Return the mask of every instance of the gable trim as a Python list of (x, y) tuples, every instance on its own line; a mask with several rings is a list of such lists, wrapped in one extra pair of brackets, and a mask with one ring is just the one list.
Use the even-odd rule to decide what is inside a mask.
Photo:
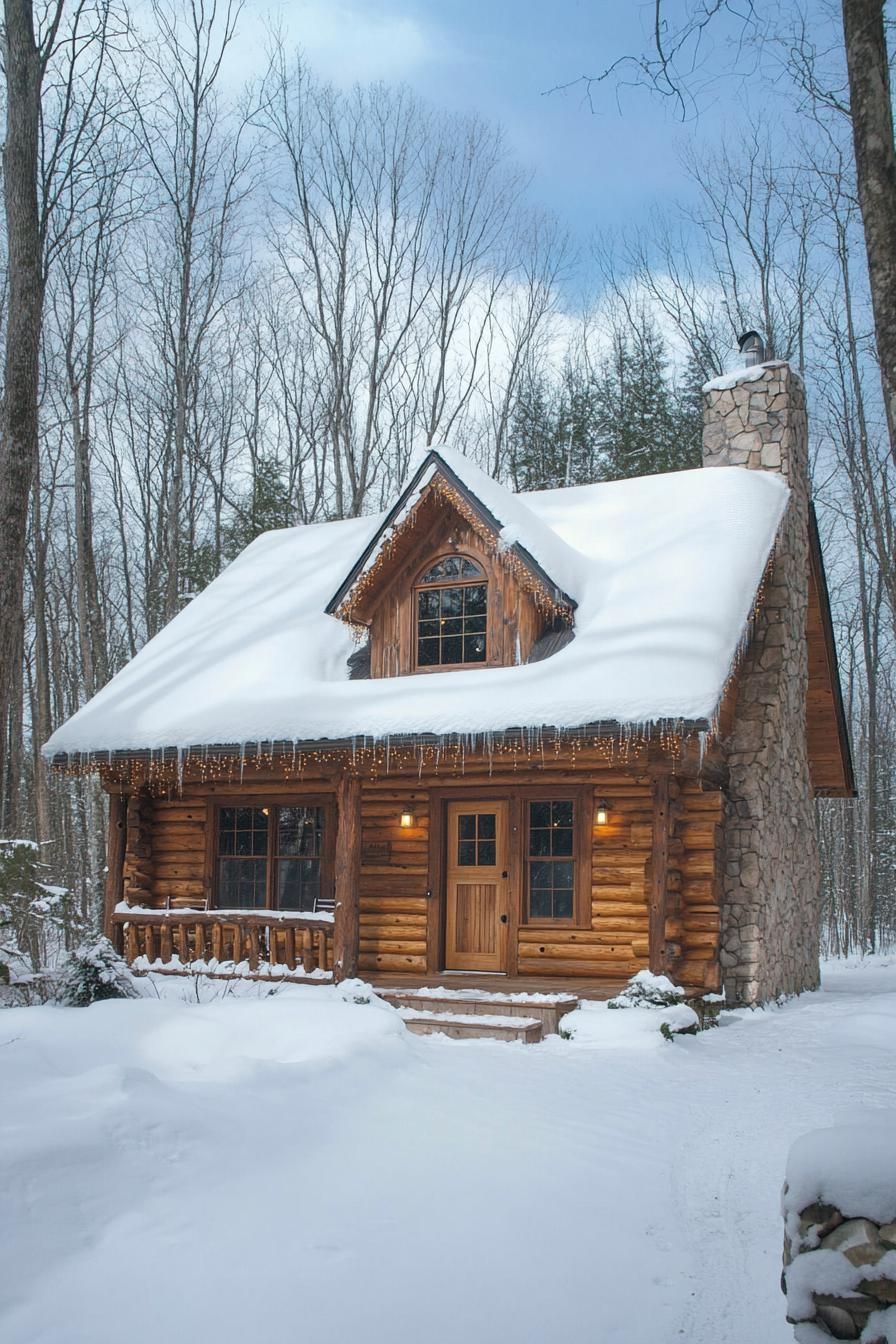
[[(478, 498), (444, 460), (436, 449), (430, 449), (396, 502), (387, 514), (380, 527), (360, 555), (325, 609), (327, 614), (336, 615), (366, 567), (368, 561), (382, 544), (386, 533), (394, 524), (409, 498), (420, 485), (430, 468), (435, 467), (435, 473), (442, 475), (450, 486), (458, 492), (481, 523), (498, 537), (504, 524)], [(506, 548), (519, 559), (538, 581), (553, 603), (573, 611), (578, 607), (576, 601), (553, 581), (529, 550), (519, 542), (515, 542)]]

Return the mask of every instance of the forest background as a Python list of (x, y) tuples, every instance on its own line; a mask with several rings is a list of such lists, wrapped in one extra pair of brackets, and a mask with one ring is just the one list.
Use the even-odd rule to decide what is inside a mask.
[[(24, 616), (13, 657), (6, 657), (0, 781), (0, 835), (37, 843), (3, 850), (7, 887), (29, 896), (4, 933), (40, 963), (59, 930), (68, 944), (99, 923), (105, 859), (105, 809), (95, 779), (54, 774), (40, 754), (45, 739), (262, 530), (376, 512), (393, 499), (415, 446), (450, 441), (518, 490), (699, 466), (702, 383), (726, 370), (739, 333), (757, 328), (771, 356), (790, 359), (808, 382), (815, 498), (823, 540), (860, 796), (818, 803), (824, 870), (824, 945), (831, 952), (870, 951), (896, 942), (896, 460), (888, 434), (865, 255), (839, 5), (775, 6), (765, 22), (724, 26), (707, 64), (704, 29), (692, 27), (680, 51), (688, 79), (637, 62), (572, 86), (584, 117), (603, 99), (594, 137), (625, 133), (611, 93), (630, 80), (652, 85), (656, 116), (679, 115), (690, 127), (681, 168), (682, 198), (600, 235), (545, 210), (504, 132), (486, 118), (433, 106), (404, 84), (327, 84), (272, 18), (264, 24), (262, 70), (244, 83), (237, 73), (246, 22), (257, 39), (259, 18), (232, 0), (71, 0), (43, 5), (5, 0), (4, 65), (10, 78), (16, 12), (32, 16), (39, 115), (35, 272), (40, 286), (37, 457), (28, 487)], [(699, 117), (716, 74), (739, 72), (740, 115), (733, 135)], [(7, 410), (19, 343), (6, 325), (18, 264), (7, 264), (2, 275)], [(7, 114), (6, 174), (16, 134)]]

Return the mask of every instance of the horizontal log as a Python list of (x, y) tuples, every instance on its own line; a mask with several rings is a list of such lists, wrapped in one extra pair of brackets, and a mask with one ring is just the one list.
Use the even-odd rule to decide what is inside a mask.
[(592, 919), (592, 929), (599, 932), (605, 932), (611, 929), (617, 930), (621, 934), (639, 933), (647, 928), (649, 915), (645, 909), (644, 913), (634, 918), (630, 918), (619, 916), (600, 916)]
[(707, 878), (691, 877), (683, 872), (683, 879), (682, 894), (686, 905), (717, 904), (719, 894), (713, 877)]
[(592, 889), (604, 883), (618, 886), (621, 879), (626, 878), (631, 882), (643, 880), (646, 857), (641, 862), (627, 863), (606, 867), (602, 864), (592, 868)]
[(362, 969), (378, 969), (386, 971), (416, 971), (422, 974), (426, 969), (426, 959), (422, 956), (401, 955), (382, 953), (365, 953), (360, 955), (360, 964)]
[(420, 913), (397, 913), (381, 912), (367, 913), (362, 909), (360, 916), (361, 928), (368, 927), (412, 928), (425, 926), (427, 919), (425, 911)]
[(428, 873), (428, 866), (425, 862), (400, 864), (366, 864), (362, 862), (360, 870), (362, 876), (362, 880), (366, 880), (369, 876), (405, 878), (418, 880), (426, 877)]
[(361, 914), (414, 914), (426, 916), (428, 906), (428, 902), (425, 897), (397, 896), (373, 896), (365, 892), (362, 883), (361, 900)]
[(641, 873), (638, 878), (625, 883), (615, 884), (593, 884), (592, 889), (592, 906), (613, 902), (633, 902), (641, 905), (646, 899), (646, 878), (645, 873)]
[(681, 940), (685, 948), (689, 950), (696, 949), (706, 949), (712, 952), (719, 946), (719, 930), (709, 932), (690, 930), (685, 930)]
[(701, 876), (712, 877), (715, 873), (715, 853), (711, 850), (705, 850), (696, 849), (687, 851), (681, 858), (677, 865), (685, 879)]
[(629, 955), (616, 961), (594, 962), (577, 962), (572, 960), (520, 958), (518, 965), (519, 975), (542, 975), (549, 976), (571, 975), (579, 978), (590, 977), (598, 981), (602, 979), (627, 979), (644, 965), (641, 960)]
[(549, 943), (560, 946), (574, 945), (592, 947), (617, 943), (628, 943), (633, 933), (642, 932), (646, 925), (642, 923), (634, 926), (632, 930), (619, 929), (609, 926), (604, 928), (583, 930), (551, 929), (535, 929), (524, 927), (519, 928), (519, 941), (521, 946), (532, 944), (544, 945)]
[(168, 843), (169, 847), (176, 841), (181, 843), (186, 848), (191, 848), (195, 845), (205, 845), (206, 828), (204, 824), (195, 822), (170, 822), (157, 818), (153, 826), (151, 841), (154, 848), (164, 841)]
[(427, 946), (425, 940), (399, 941), (368, 939), (361, 938), (359, 946), (361, 953), (401, 955), (425, 958)]
[(694, 985), (708, 991), (720, 984), (720, 975), (717, 962), (713, 959), (686, 957), (679, 961), (675, 969), (675, 975), (677, 980), (686, 986)]
[(702, 792), (690, 785), (683, 793), (683, 802), (687, 815), (704, 814), (721, 818), (724, 813), (724, 794), (716, 791), (708, 792)]
[(630, 939), (623, 938), (611, 943), (590, 943), (586, 945), (579, 945), (572, 943), (557, 943), (546, 940), (541, 944), (527, 942), (519, 944), (519, 957), (546, 959), (563, 958), (573, 961), (592, 961), (596, 963), (615, 960), (630, 955)]
[(176, 897), (190, 895), (205, 897), (205, 883), (200, 879), (171, 879), (161, 878), (157, 875), (153, 882), (153, 892), (158, 897)]
[(205, 802), (187, 803), (175, 803), (157, 802), (154, 810), (153, 825), (159, 827), (173, 825), (195, 824), (206, 825), (206, 806)]
[(716, 822), (689, 822), (680, 826), (678, 832), (686, 851), (706, 849), (714, 850), (720, 838), (720, 828)]
[(646, 900), (598, 900), (592, 902), (592, 925), (595, 920), (617, 916), (625, 918), (647, 918), (647, 907)]
[(700, 932), (718, 932), (720, 925), (720, 917), (718, 912), (710, 914), (698, 915), (686, 912), (681, 921), (685, 931)]

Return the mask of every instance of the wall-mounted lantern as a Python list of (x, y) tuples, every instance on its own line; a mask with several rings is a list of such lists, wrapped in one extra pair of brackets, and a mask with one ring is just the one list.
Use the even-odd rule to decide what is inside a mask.
[(405, 829), (414, 827), (416, 823), (414, 811), (406, 810), (401, 812), (399, 824), (401, 828)]
[(595, 822), (597, 826), (607, 826), (609, 819), (610, 804), (606, 801), (601, 801), (597, 807), (595, 815)]

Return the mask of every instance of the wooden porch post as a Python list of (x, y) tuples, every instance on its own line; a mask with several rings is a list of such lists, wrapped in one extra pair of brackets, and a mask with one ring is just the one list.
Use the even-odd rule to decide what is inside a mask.
[(359, 778), (344, 774), (339, 781), (337, 791), (337, 818), (335, 872), (334, 978), (337, 982), (357, 975), (360, 934), (359, 919), (360, 910), (359, 895), (361, 847), (361, 787)]
[(649, 897), (649, 934), (648, 947), (649, 969), (653, 974), (665, 974), (667, 970), (666, 927), (667, 884), (670, 830), (670, 778), (667, 769), (654, 774), (652, 790), (653, 813), (652, 849), (651, 856)]
[(116, 929), (112, 918), (115, 908), (123, 898), (124, 886), (123, 867), (125, 852), (126, 830), (127, 798), (119, 793), (112, 793), (109, 798), (109, 811), (107, 845), (107, 871), (105, 887), (103, 931), (106, 937), (114, 941)]

